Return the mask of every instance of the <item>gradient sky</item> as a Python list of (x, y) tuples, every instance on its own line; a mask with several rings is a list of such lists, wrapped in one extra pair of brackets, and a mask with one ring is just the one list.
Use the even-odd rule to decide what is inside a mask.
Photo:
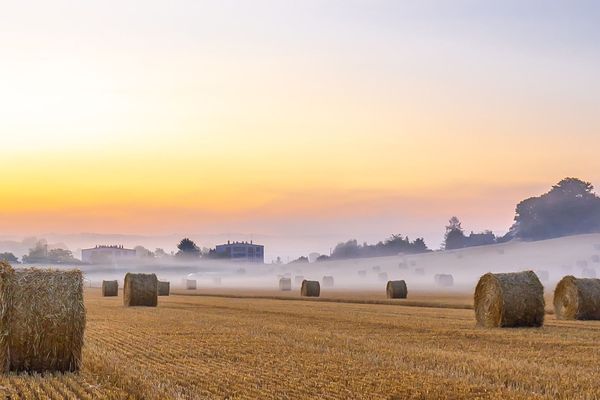
[(21, 235), (49, 232), (111, 232), (152, 234), (233, 232), (295, 237), (324, 236), (328, 246), (342, 239), (376, 240), (395, 232), (425, 237), (430, 247), (438, 248), (447, 218), (458, 214), (467, 229), (505, 231), (511, 223), (517, 201), (541, 193), (564, 176), (576, 176), (600, 184), (600, 6), (591, 1), (437, 1), (117, 1), (2, 1), (0, 8), (0, 131), (2, 155), (0, 209), (0, 227), (4, 234)]

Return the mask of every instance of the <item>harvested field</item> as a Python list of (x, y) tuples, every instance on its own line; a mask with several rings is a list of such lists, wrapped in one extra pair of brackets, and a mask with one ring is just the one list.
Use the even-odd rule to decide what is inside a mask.
[(98, 289), (89, 289), (85, 294), (88, 318), (82, 373), (61, 375), (11, 375), (0, 377), (0, 393), (17, 398), (130, 399), (282, 399), (309, 398), (342, 399), (350, 398), (379, 399), (485, 398), (494, 399), (583, 399), (600, 397), (598, 361), (600, 357), (600, 321), (558, 321), (551, 315), (547, 316), (544, 328), (484, 329), (476, 327), (473, 310), (446, 309), (326, 302), (174, 295), (160, 298), (158, 308), (126, 308), (119, 298), (101, 297)]

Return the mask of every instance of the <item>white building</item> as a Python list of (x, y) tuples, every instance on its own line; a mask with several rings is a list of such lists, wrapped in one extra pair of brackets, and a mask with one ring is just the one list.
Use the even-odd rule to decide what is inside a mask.
[(95, 264), (110, 264), (122, 261), (134, 260), (136, 257), (136, 251), (133, 249), (129, 249), (125, 248), (121, 245), (97, 245), (96, 247), (87, 249), (82, 249), (82, 260), (84, 263)]
[(264, 263), (264, 246), (255, 244), (252, 242), (230, 242), (229, 240), (227, 244), (219, 245), (216, 246), (216, 252), (219, 257), (234, 261), (247, 262), (260, 263)]

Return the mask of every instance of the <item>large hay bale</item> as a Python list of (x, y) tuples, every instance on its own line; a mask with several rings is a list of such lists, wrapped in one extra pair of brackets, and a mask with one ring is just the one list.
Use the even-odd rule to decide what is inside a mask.
[(304, 276), (295, 276), (295, 277), (294, 281), (295, 285), (302, 285), (302, 284), (304, 280)]
[(573, 276), (565, 276), (558, 284), (554, 293), (554, 304), (555, 314), (558, 319), (569, 320), (577, 319), (578, 320), (600, 320), (600, 279), (576, 278)]
[(434, 277), (435, 284), (442, 287), (452, 287), (454, 283), (453, 275), (449, 274), (437, 274)]
[(306, 297), (319, 297), (320, 295), (320, 283), (317, 281), (313, 281), (303, 280), (301, 288), (301, 296)]
[(11, 371), (42, 372), (46, 371), (57, 372), (71, 372), (80, 370), (86, 320), (86, 312), (83, 300), (83, 276), (80, 270), (57, 270), (29, 268), (14, 270), (8, 263), (0, 263), (0, 371), (4, 373)]
[(367, 276), (367, 271), (363, 270), (362, 270), (358, 271), (358, 273), (359, 277), (363, 278)]
[(125, 306), (144, 306), (155, 307), (157, 306), (158, 288), (158, 281), (155, 274), (131, 273), (126, 273), (124, 283), (123, 298)]
[(393, 299), (396, 298), (407, 298), (407, 288), (406, 284), (404, 280), (398, 280), (396, 281), (388, 281), (386, 286), (386, 290), (387, 298)]
[(185, 282), (185, 286), (187, 290), (196, 290), (197, 286), (197, 281), (195, 280), (186, 279)]
[(158, 296), (169, 296), (170, 294), (170, 282), (164, 281), (158, 281), (157, 285)]
[(280, 278), (279, 283), (279, 290), (282, 291), (291, 291), (292, 287), (290, 278), (287, 278), (283, 277), (285, 278)]
[(380, 272), (378, 275), (378, 280), (383, 282), (387, 282), (389, 278), (387, 272)]
[(324, 276), (322, 280), (323, 287), (332, 288), (334, 285), (334, 280), (333, 276)]
[(474, 305), (477, 324), (486, 327), (518, 327), (523, 326), (538, 327), (543, 325), (544, 319), (544, 305), (543, 286), (533, 271), (526, 271), (515, 273), (501, 273), (497, 274), (489, 273), (482, 276), (477, 285), (474, 296)]
[(105, 297), (111, 297), (118, 296), (118, 281), (116, 280), (109, 281), (103, 280), (102, 285), (102, 296)]

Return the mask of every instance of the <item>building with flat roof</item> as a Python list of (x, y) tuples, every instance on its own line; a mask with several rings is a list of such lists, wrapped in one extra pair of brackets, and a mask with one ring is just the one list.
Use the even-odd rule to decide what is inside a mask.
[(240, 262), (259, 263), (264, 263), (264, 246), (255, 244), (252, 241), (248, 242), (230, 242), (229, 240), (227, 244), (217, 245), (215, 250), (218, 257), (232, 261)]
[(82, 249), (82, 260), (84, 263), (95, 264), (112, 264), (117, 263), (120, 261), (125, 261), (134, 260), (136, 257), (136, 251), (133, 249), (128, 249), (121, 245), (98, 245), (93, 248), (86, 249)]

